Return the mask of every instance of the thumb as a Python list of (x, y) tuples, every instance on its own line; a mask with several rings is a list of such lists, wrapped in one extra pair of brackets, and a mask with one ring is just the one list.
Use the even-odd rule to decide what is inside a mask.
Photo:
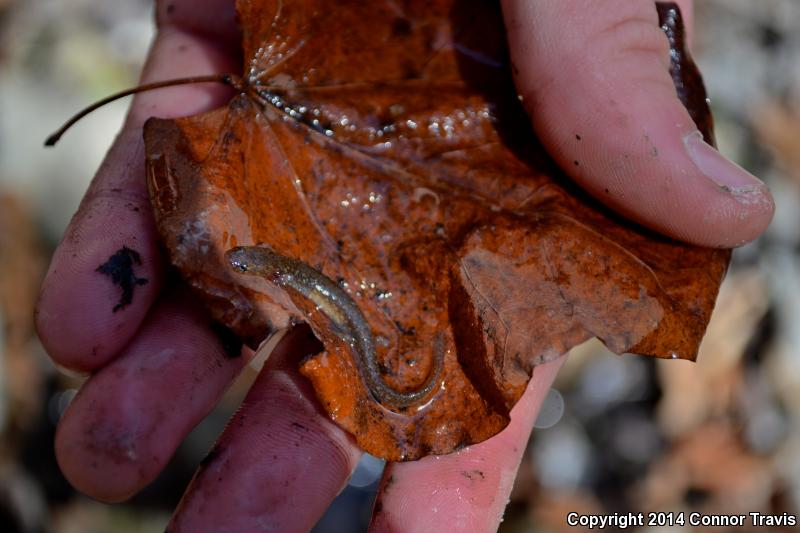
[(538, 135), (552, 156), (584, 189), (610, 207), (633, 220), (669, 236), (695, 244), (716, 247), (732, 247), (746, 243), (762, 233), (772, 218), (774, 206), (770, 193), (762, 182), (721, 155), (704, 141), (676, 94), (669, 72), (669, 42), (659, 26), (655, 3), (651, 0), (563, 0), (555, 1), (503, 0), (503, 6), (517, 86)]

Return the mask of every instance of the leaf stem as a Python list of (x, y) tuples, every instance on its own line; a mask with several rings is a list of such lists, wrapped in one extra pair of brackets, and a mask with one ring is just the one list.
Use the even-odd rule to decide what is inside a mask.
[(47, 146), (54, 146), (65, 132), (78, 121), (95, 110), (111, 102), (124, 97), (138, 93), (166, 87), (189, 84), (202, 83), (220, 83), (228, 85), (235, 88), (241, 88), (241, 77), (231, 74), (214, 74), (212, 75), (197, 76), (163, 81), (146, 84), (124, 90), (104, 98), (96, 102), (85, 108), (73, 116), (60, 128), (46, 139), (44, 145)]

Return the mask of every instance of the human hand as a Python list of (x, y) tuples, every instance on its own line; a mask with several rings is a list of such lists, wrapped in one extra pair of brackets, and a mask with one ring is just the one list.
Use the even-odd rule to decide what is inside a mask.
[[(137, 96), (125, 127), (95, 179), (55, 255), (41, 294), (37, 323), (43, 342), (57, 363), (94, 373), (63, 417), (55, 446), (65, 476), (79, 489), (101, 500), (119, 501), (138, 491), (158, 474), (187, 432), (207, 413), (249, 357), (229, 358), (225, 346), (187, 296), (164, 288), (165, 265), (159, 251), (144, 181), (144, 153), (140, 127), (148, 116), (190, 115), (222, 105), (230, 93), (224, 88), (203, 85), (180, 87)], [(595, 195), (607, 185), (622, 201), (614, 207), (674, 236), (714, 245), (734, 244), (755, 236), (769, 220), (772, 202), (739, 202), (734, 195), (723, 196), (694, 170), (697, 184), (690, 181), (671, 141), (664, 144), (661, 160), (647, 159), (617, 172), (610, 160), (641, 145), (641, 135), (622, 126), (649, 123), (643, 117), (679, 117), (668, 101), (658, 115), (658, 91), (647, 90), (641, 104), (628, 109), (641, 79), (614, 75), (613, 63), (601, 72), (612, 81), (629, 85), (600, 85), (584, 71), (568, 79), (562, 62), (545, 60), (583, 47), (588, 39), (612, 61), (619, 49), (649, 49), (633, 37), (663, 39), (652, 12), (653, 32), (606, 20), (602, 23), (617, 30), (602, 33), (593, 25), (601, 22), (564, 14), (570, 4), (578, 14), (594, 12), (588, 0), (565, 2), (506, 2), (506, 12), (519, 83), (541, 137), (565, 168), (569, 168), (576, 150), (600, 182), (574, 175)], [(350, 438), (321, 413), (307, 384), (285, 361), (288, 354), (303, 353), (304, 338), (298, 332), (279, 345), (239, 411), (192, 482), (171, 524), (171, 531), (250, 530), (261, 522), (286, 531), (309, 529), (345, 483), (360, 454)], [(374, 529), (449, 530), (458, 522), (470, 530), (488, 530), (497, 527), (538, 408), (561, 362), (539, 366), (524, 397), (512, 413), (512, 424), (496, 438), (449, 456), (387, 466)], [(230, 0), (178, 1), (158, 4), (160, 31), (143, 75), (143, 82), (238, 69), (238, 42)], [(149, 283), (136, 287), (132, 303), (116, 313), (110, 311), (119, 300), (119, 288), (94, 270), (124, 246), (139, 252), (143, 264), (134, 266), (135, 274)], [(627, 87), (624, 106), (611, 119), (590, 109), (591, 123), (569, 110), (575, 105), (599, 101)], [(648, 87), (658, 84), (657, 69), (666, 67), (666, 49), (650, 42), (650, 63), (637, 56), (635, 71), (626, 63), (617, 66), (632, 74), (648, 71)], [(552, 41), (545, 59), (527, 51), (531, 22), (537, 23), (537, 47)], [(594, 128), (577, 149), (558, 139), (573, 139), (575, 126)], [(596, 41), (616, 39), (618, 30), (630, 40), (601, 47)], [(547, 109), (561, 103), (562, 123), (550, 118)], [(610, 9), (603, 13), (638, 17), (631, 9)], [(632, 182), (638, 175), (655, 176), (645, 184)], [(553, 87), (537, 85), (536, 79), (552, 79)], [(525, 9), (545, 9), (526, 20)], [(558, 41), (568, 26), (572, 40)], [(697, 217), (718, 213), (703, 224)], [(662, 143), (654, 126), (653, 144)], [(663, 186), (674, 179), (677, 191)], [(553, 24), (549, 42), (545, 29)], [(608, 4), (648, 4), (622, 1)], [(642, 201), (650, 208), (637, 211)], [(478, 470), (483, 476), (464, 476)]]

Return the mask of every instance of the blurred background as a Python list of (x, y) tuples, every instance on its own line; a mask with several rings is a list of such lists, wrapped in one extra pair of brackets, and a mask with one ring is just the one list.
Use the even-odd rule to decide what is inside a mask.
[[(756, 242), (736, 251), (697, 364), (609, 354), (597, 341), (574, 349), (543, 410), (521, 468), (501, 532), (555, 532), (566, 530), (565, 517), (569, 511), (588, 513), (678, 511), (712, 513), (800, 513), (800, 39), (800, 0), (698, 0), (694, 52), (705, 78), (717, 124), (717, 137), (721, 151), (769, 183), (778, 208), (772, 227)], [(0, 0), (0, 419), (0, 532), (161, 532), (189, 479), (254, 377), (254, 369), (244, 372), (218, 407), (187, 439), (162, 477), (128, 503), (109, 507), (75, 493), (60, 475), (51, 449), (56, 422), (80, 385), (82, 378), (58, 372), (47, 358), (32, 329), (31, 319), (39, 284), (50, 255), (120, 124), (128, 102), (116, 102), (82, 121), (53, 151), (42, 148), (43, 139), (75, 111), (101, 97), (134, 84), (152, 34), (152, 0)], [(364, 532), (382, 463), (369, 457), (363, 461), (348, 487), (317, 527), (317, 531)], [(658, 531), (691, 531), (689, 527), (658, 528)]]

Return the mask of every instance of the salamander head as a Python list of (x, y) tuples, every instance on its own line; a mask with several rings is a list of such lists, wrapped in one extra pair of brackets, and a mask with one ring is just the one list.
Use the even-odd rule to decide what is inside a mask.
[(252, 247), (237, 247), (227, 251), (225, 254), (225, 259), (233, 269), (239, 272), (247, 273), (255, 263), (251, 249)]
[(287, 274), (291, 274), (291, 266), (295, 261), (275, 253), (272, 249), (265, 246), (242, 246), (230, 249), (225, 254), (225, 258), (233, 270), (250, 275), (261, 276), (274, 281), (278, 277)]
[(240, 246), (228, 250), (225, 254), (225, 259), (233, 269), (239, 272), (254, 275), (260, 275), (269, 277), (280, 274), (286, 258), (278, 255), (271, 249), (265, 246)]

